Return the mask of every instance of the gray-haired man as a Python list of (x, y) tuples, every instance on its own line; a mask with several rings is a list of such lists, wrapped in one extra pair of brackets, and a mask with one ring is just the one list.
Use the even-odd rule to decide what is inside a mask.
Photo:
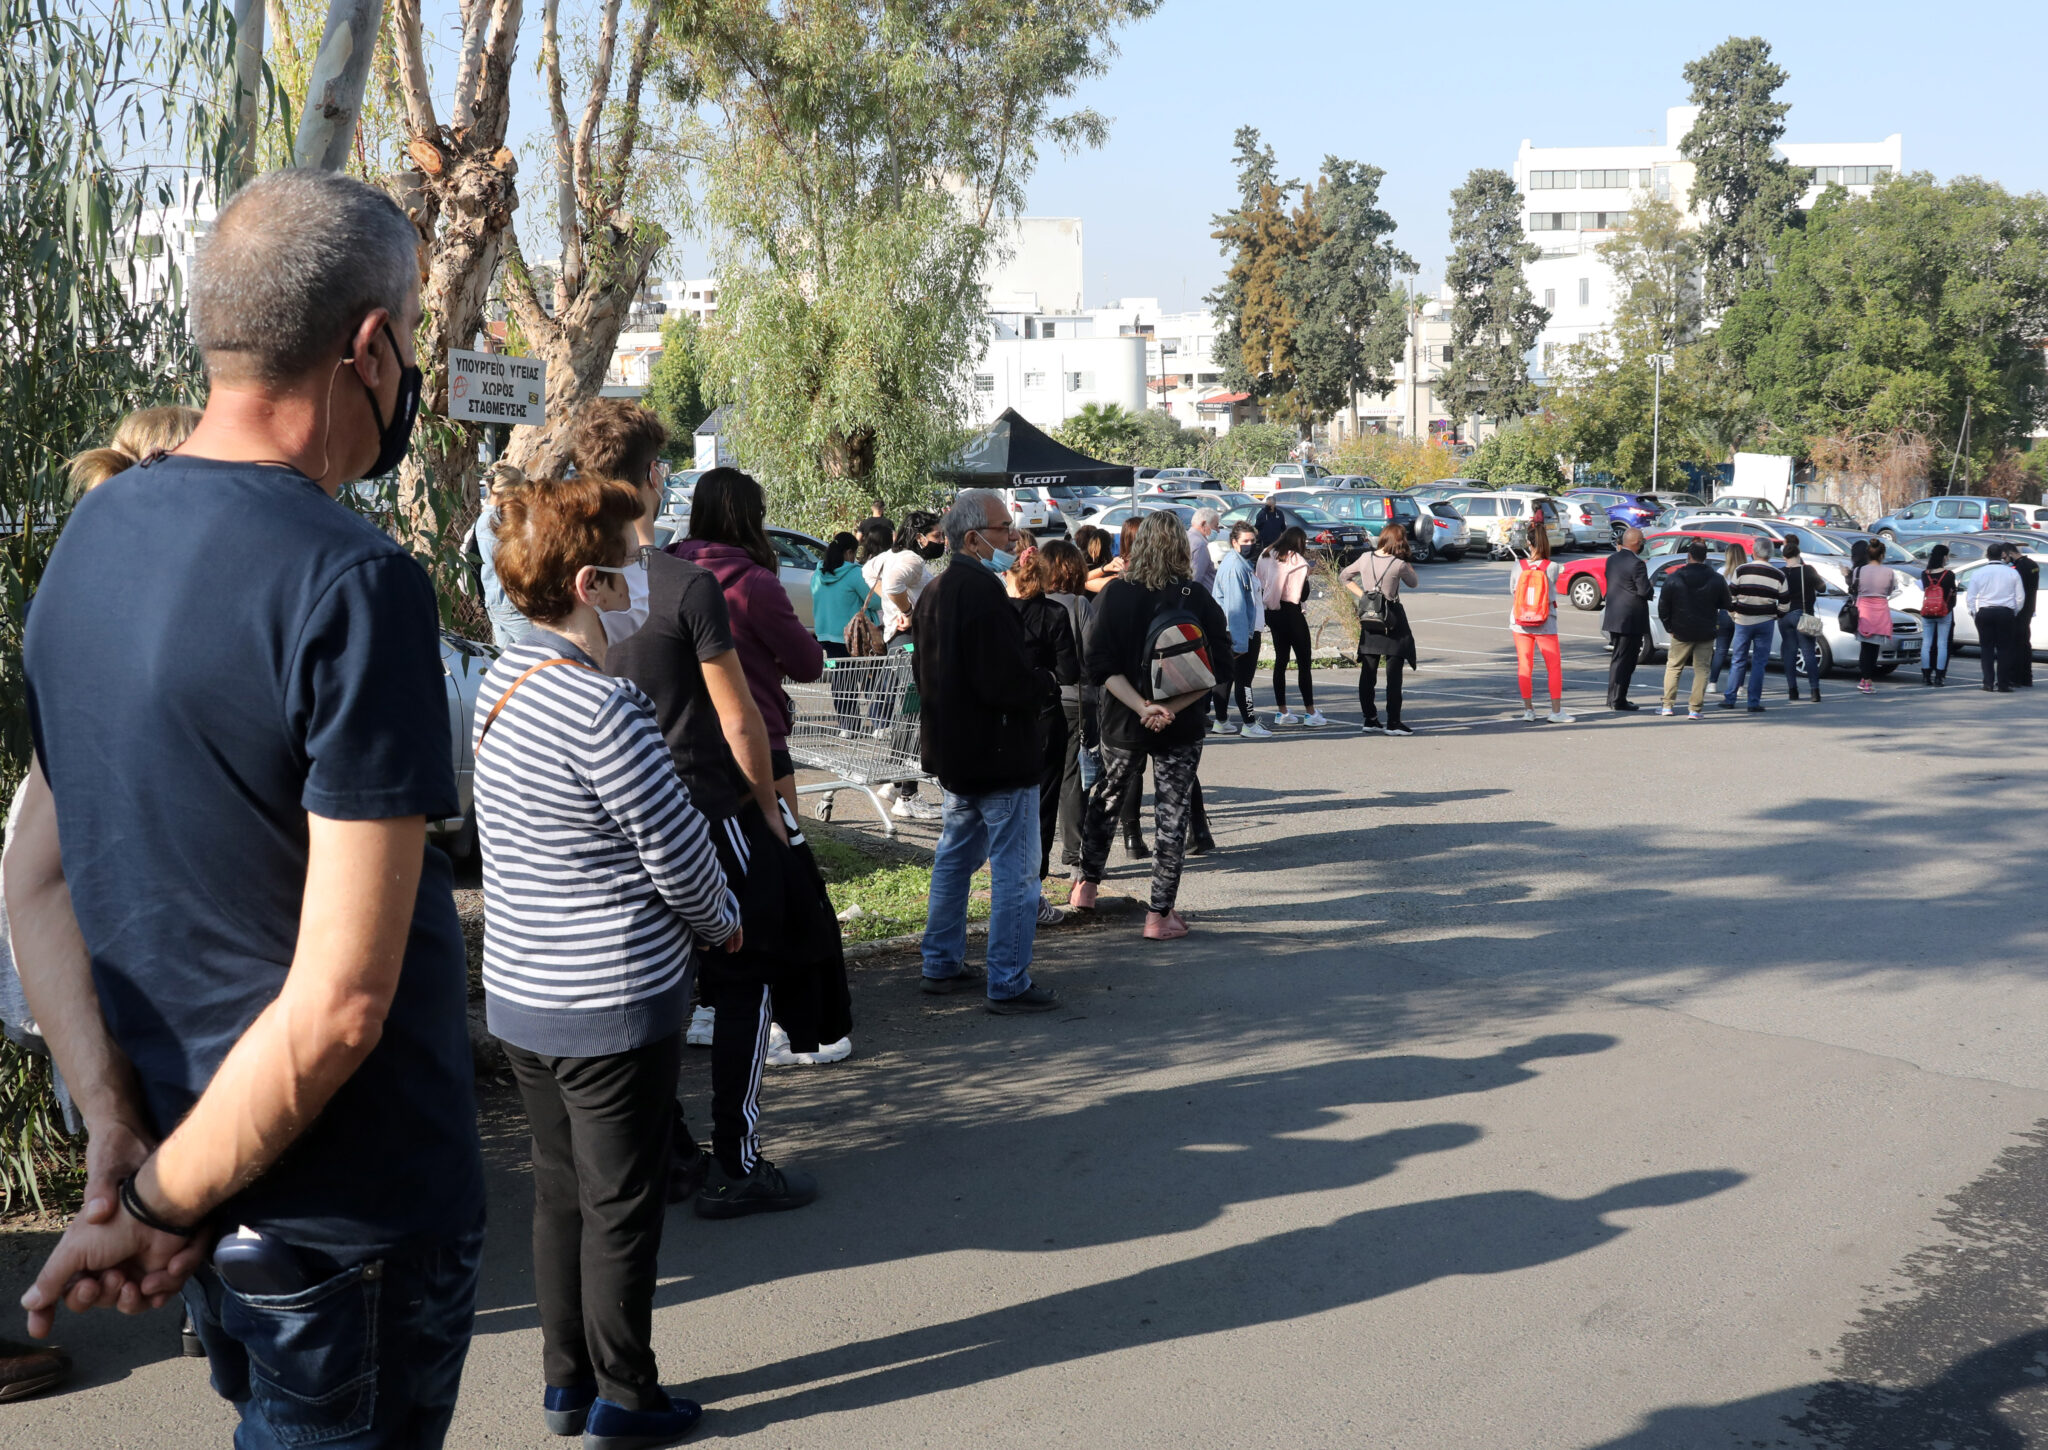
[[(23, 984), (80, 1101), (109, 1101), (122, 1150), (101, 1161), (88, 1201), (24, 1299), (33, 1333), (47, 1333), (56, 1304), (155, 1298), (176, 1286), (218, 1234), (222, 1246), (182, 1287), (218, 1388), (243, 1415), (237, 1443), (440, 1444), (449, 1423), (472, 1326), (484, 1207), (459, 929), (446, 857), (425, 845), (425, 823), (458, 810), (432, 584), (410, 555), (334, 499), (344, 484), (394, 468), (406, 448), (421, 389), (411, 341), (420, 316), (416, 231), (383, 193), (334, 173), (303, 169), (257, 178), (223, 209), (196, 262), (193, 321), (212, 387), (202, 421), (176, 454), (128, 471), (81, 500), (57, 545), (29, 616), (24, 658), (38, 767), (54, 801), (55, 829), (38, 834), (18, 879), (38, 886), (17, 909), (48, 948), (21, 956)], [(66, 949), (52, 931), (67, 888), (77, 930)]]
[(1194, 580), (1206, 589), (1213, 589), (1217, 571), (1217, 563), (1211, 551), (1211, 542), (1220, 529), (1220, 513), (1214, 508), (1204, 507), (1196, 510), (1188, 535)]
[(987, 952), (987, 1007), (997, 1013), (1039, 1012), (1059, 1005), (1056, 993), (1033, 983), (1029, 972), (1038, 912), (1038, 789), (1041, 755), (1036, 722), (1042, 706), (1059, 695), (1053, 673), (1030, 666), (1022, 621), (999, 579), (1024, 543), (999, 495), (979, 489), (962, 491), (941, 522), (952, 557), (947, 568), (919, 596), (913, 614), (915, 677), (921, 703), (920, 734), (923, 765), (944, 789), (943, 825), (933, 864), (927, 929), (923, 941), (923, 987), (926, 992), (950, 993), (971, 981), (964, 964), (968, 896), (972, 875), (986, 859), (991, 872), (991, 910)]

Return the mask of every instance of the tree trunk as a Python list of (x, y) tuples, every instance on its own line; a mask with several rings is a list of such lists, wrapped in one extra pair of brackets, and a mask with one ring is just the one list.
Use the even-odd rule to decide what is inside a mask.
[(382, 15), (382, 0), (330, 0), (324, 36), (312, 67), (304, 109), (294, 148), (295, 163), (300, 167), (339, 170), (345, 166), (353, 149), (366, 81), (374, 57)]
[(236, 95), (232, 184), (238, 190), (256, 175), (258, 135), (261, 110), (261, 87), (267, 13), (265, 0), (236, 0), (234, 8), (235, 39), (234, 84)]

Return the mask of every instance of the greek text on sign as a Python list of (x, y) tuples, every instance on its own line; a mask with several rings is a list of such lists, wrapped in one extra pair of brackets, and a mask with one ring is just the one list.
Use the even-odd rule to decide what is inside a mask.
[(545, 423), (545, 361), (537, 359), (449, 349), (449, 416), (451, 420), (533, 425)]

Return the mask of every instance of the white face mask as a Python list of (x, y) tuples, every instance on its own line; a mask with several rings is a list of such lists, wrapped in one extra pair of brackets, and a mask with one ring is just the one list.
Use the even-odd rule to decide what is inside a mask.
[(622, 577), (626, 585), (629, 603), (626, 609), (601, 611), (600, 616), (608, 644), (614, 645), (631, 636), (644, 626), (648, 615), (648, 589), (645, 564), (636, 560), (633, 564), (616, 569), (604, 568), (600, 572), (614, 573)]

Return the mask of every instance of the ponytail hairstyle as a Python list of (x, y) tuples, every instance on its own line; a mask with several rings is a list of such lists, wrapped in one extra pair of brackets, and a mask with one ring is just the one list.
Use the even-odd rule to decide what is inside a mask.
[(69, 480), (75, 496), (81, 496), (155, 452), (168, 452), (182, 444), (200, 421), (200, 411), (189, 406), (172, 405), (132, 411), (118, 424), (108, 446), (88, 449), (72, 458), (68, 465)]

